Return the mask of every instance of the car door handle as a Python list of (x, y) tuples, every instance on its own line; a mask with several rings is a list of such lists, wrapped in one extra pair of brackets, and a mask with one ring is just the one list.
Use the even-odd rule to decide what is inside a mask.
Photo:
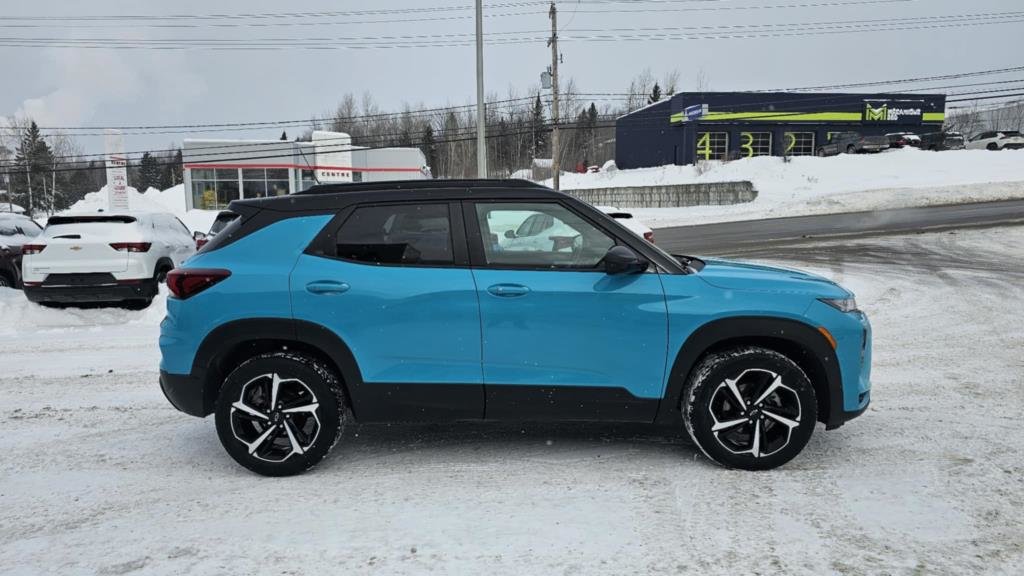
[(488, 287), (487, 291), (493, 295), (501, 297), (514, 297), (523, 296), (529, 293), (530, 289), (524, 285), (514, 284), (498, 284)]
[(332, 294), (342, 294), (350, 289), (350, 285), (344, 282), (328, 281), (319, 281), (315, 282), (311, 282), (306, 285), (306, 290), (313, 294), (331, 295)]

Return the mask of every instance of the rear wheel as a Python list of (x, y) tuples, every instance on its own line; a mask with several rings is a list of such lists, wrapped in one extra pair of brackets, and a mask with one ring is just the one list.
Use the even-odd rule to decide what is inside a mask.
[(857, 151), (855, 146), (853, 145), (849, 145), (846, 150), (848, 154), (856, 154)]
[(13, 288), (14, 284), (12, 280), (7, 277), (4, 273), (0, 273), (0, 288)]
[(743, 347), (709, 355), (694, 369), (685, 386), (682, 409), (685, 426), (694, 443), (712, 460), (723, 466), (748, 470), (766, 470), (785, 464), (802, 451), (812, 435), (817, 418), (817, 406), (813, 386), (801, 368), (786, 356), (772, 350), (758, 347)]
[(996, 143), (989, 143), (987, 146), (987, 150), (992, 151), (999, 151), (1000, 149)]
[(826, 152), (823, 148), (819, 148), (815, 154), (819, 157), (825, 157), (827, 156)]
[(215, 414), (219, 439), (230, 456), (241, 465), (258, 474), (269, 476), (287, 476), (304, 472), (318, 463), (330, 452), (340, 436), (346, 420), (343, 391), (337, 378), (327, 364), (308, 356), (287, 351), (260, 355), (244, 362), (227, 377), (218, 397)]

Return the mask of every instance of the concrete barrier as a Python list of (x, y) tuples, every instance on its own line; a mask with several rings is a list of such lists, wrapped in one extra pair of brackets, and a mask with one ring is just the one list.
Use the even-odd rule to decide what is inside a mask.
[(758, 192), (750, 181), (729, 182), (600, 188), (563, 191), (593, 205), (605, 205), (626, 208), (649, 208), (739, 204), (753, 201), (757, 198)]

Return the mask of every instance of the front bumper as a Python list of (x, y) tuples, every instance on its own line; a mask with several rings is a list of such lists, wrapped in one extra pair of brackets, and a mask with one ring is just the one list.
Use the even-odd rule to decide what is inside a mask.
[(57, 303), (84, 303), (113, 302), (129, 300), (152, 299), (158, 292), (157, 281), (150, 279), (130, 284), (122, 283), (91, 285), (63, 286), (31, 285), (24, 285), (23, 289), (28, 300), (34, 302)]

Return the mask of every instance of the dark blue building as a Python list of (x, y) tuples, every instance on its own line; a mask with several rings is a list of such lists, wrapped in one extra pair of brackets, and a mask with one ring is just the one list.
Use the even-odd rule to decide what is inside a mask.
[(681, 93), (621, 117), (616, 121), (616, 164), (623, 169), (676, 164), (690, 164), (696, 161), (769, 155), (813, 155), (838, 132), (854, 131), (866, 135), (880, 135), (897, 132), (927, 133), (941, 130), (945, 117), (945, 95), (893, 94), (720, 92), (716, 93)]

